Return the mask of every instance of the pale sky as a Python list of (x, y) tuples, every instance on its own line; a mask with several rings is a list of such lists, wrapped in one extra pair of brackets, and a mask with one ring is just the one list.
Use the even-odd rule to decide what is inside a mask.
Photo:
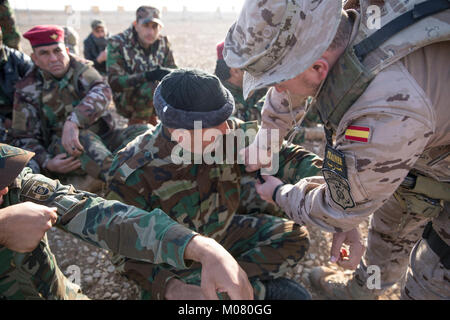
[(149, 5), (161, 8), (165, 5), (170, 10), (177, 11), (181, 11), (185, 5), (189, 11), (215, 11), (219, 6), (222, 11), (232, 11), (234, 6), (235, 12), (239, 12), (245, 0), (152, 0), (148, 1), (142, 0), (129, 0), (125, 1), (117, 0), (41, 0), (8, 0), (14, 9), (28, 9), (32, 10), (36, 9), (45, 10), (64, 10), (66, 5), (71, 5), (74, 10), (89, 10), (93, 6), (98, 6), (100, 9), (105, 11), (116, 10), (118, 6), (123, 6), (127, 10), (133, 11), (142, 5)]

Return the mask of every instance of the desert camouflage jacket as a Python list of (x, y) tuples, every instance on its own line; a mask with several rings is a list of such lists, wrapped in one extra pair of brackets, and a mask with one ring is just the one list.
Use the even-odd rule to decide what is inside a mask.
[[(25, 168), (15, 181), (10, 187), (9, 193), (5, 196), (1, 208), (27, 201), (33, 202), (51, 207), (57, 207), (58, 220), (56, 226), (91, 244), (134, 259), (155, 263), (166, 263), (181, 269), (188, 268), (184, 259), (184, 250), (195, 233), (176, 223), (159, 209), (149, 212), (115, 201), (105, 200), (93, 194), (77, 190), (70, 186), (61, 185), (57, 180), (53, 180), (41, 175), (32, 174), (30, 168)], [(54, 298), (60, 296), (65, 296), (52, 291), (54, 281), (56, 260), (50, 251), (47, 242), (42, 240), (40, 245), (31, 253), (19, 253), (0, 246), (0, 296), (9, 299), (20, 299), (41, 297), (46, 298)], [(21, 290), (25, 288), (35, 288), (37, 293)]]
[(235, 110), (233, 116), (237, 118), (246, 122), (249, 121), (256, 121), (261, 122), (261, 111), (264, 104), (267, 89), (262, 89), (258, 90), (251, 95), (247, 100), (244, 99), (243, 92), (242, 88), (230, 83), (227, 81), (222, 81), (223, 85), (230, 91), (234, 98), (235, 102)]
[(137, 34), (133, 26), (122, 33), (114, 36), (108, 39), (106, 67), (107, 66), (108, 79), (114, 94), (114, 100), (118, 113), (127, 118), (146, 119), (153, 115), (153, 93), (158, 83), (154, 81), (150, 83), (145, 77), (145, 72), (154, 70), (158, 66), (172, 68), (176, 68), (175, 62), (168, 37), (162, 36), (147, 50), (144, 50), (139, 43)]
[[(325, 178), (306, 178), (293, 185), (284, 185), (277, 194), (277, 203), (292, 219), (302, 224), (307, 223), (319, 226), (331, 232), (338, 232), (356, 227), (361, 221), (374, 212), (394, 194), (410, 171), (444, 183), (450, 183), (450, 115), (448, 108), (450, 92), (441, 85), (450, 81), (448, 69), (443, 67), (450, 51), (450, 41), (428, 45), (414, 52), (380, 72), (373, 80), (366, 90), (344, 115), (337, 126), (334, 147), (338, 152), (331, 151), (329, 159), (335, 159), (343, 170), (340, 177), (332, 173)], [(262, 113), (262, 128), (280, 128), (281, 135), (292, 127), (292, 119), (285, 107), (285, 96), (270, 88)], [(448, 228), (435, 226), (442, 239), (450, 243)], [(345, 163), (340, 162), (341, 156), (345, 157)], [(305, 111), (296, 109), (297, 114)], [(425, 212), (412, 212), (419, 215)], [(353, 37), (357, 28), (356, 22)]]
[[(241, 198), (241, 178), (245, 176), (254, 175), (246, 172), (244, 165), (238, 164), (233, 160), (231, 165), (226, 163), (200, 164), (191, 163), (185, 164), (176, 164), (171, 156), (176, 143), (172, 141), (168, 132), (160, 125), (140, 136), (130, 143), (116, 155), (109, 174), (109, 188), (113, 197), (146, 210), (160, 208), (175, 220), (192, 230), (211, 237), (219, 241), (239, 206)], [(286, 182), (292, 183), (300, 178), (314, 175), (318, 173), (322, 162), (317, 156), (296, 145), (285, 145), (280, 153), (279, 162), (279, 168), (277, 176)], [(229, 122), (230, 128), (236, 129), (241, 128), (245, 131), (252, 129), (256, 132), (257, 128), (256, 122), (243, 123), (236, 120)], [(225, 151), (224, 156), (229, 157)]]
[(115, 127), (111, 116), (106, 112), (111, 100), (111, 87), (94, 68), (91, 62), (70, 55), (70, 68), (62, 79), (56, 79), (48, 73), (36, 67), (24, 78), (17, 85), (14, 101), (12, 132), (12, 137), (16, 146), (36, 153), (35, 158), (41, 167), (51, 156), (47, 151), (53, 137), (61, 137), (64, 124), (68, 117), (73, 113), (78, 121), (80, 129), (89, 129), (101, 137), (105, 135)]

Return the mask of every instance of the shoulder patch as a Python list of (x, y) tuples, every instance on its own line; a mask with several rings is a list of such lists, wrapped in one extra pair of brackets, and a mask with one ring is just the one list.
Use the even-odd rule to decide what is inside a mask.
[(347, 168), (344, 154), (340, 151), (327, 144), (325, 151), (325, 157), (324, 157), (322, 173), (327, 184), (333, 201), (344, 209), (354, 207), (355, 205), (351, 195), (347, 172)]
[(345, 210), (347, 208), (351, 208), (355, 206), (354, 202), (351, 195), (348, 180), (344, 178), (338, 174), (325, 168), (322, 172), (325, 180), (329, 188), (330, 193), (333, 201)]
[(21, 194), (19, 195), (23, 198), (40, 202), (45, 202), (49, 200), (55, 192), (56, 186), (56, 182), (50, 179), (46, 178), (42, 176), (39, 176), (39, 179), (34, 178), (26, 182), (22, 187)]
[(350, 126), (346, 129), (345, 134), (345, 140), (360, 142), (364, 142), (365, 143), (369, 142), (369, 141), (371, 134), (371, 130), (369, 127), (357, 126)]

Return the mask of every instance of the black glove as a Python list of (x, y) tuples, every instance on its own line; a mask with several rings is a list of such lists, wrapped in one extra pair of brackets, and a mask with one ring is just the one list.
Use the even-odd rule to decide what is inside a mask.
[(155, 70), (145, 72), (145, 76), (148, 81), (161, 81), (167, 74), (171, 73), (172, 69), (161, 67), (158, 66)]

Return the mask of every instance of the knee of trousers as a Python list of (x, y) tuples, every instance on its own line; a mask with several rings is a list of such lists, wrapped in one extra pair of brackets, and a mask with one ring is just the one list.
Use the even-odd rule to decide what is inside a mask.
[(288, 260), (292, 260), (295, 264), (301, 260), (309, 249), (310, 243), (309, 234), (305, 226), (301, 226), (297, 224), (292, 221), (287, 221), (284, 225), (287, 231), (283, 239), (282, 248), (283, 248)]

